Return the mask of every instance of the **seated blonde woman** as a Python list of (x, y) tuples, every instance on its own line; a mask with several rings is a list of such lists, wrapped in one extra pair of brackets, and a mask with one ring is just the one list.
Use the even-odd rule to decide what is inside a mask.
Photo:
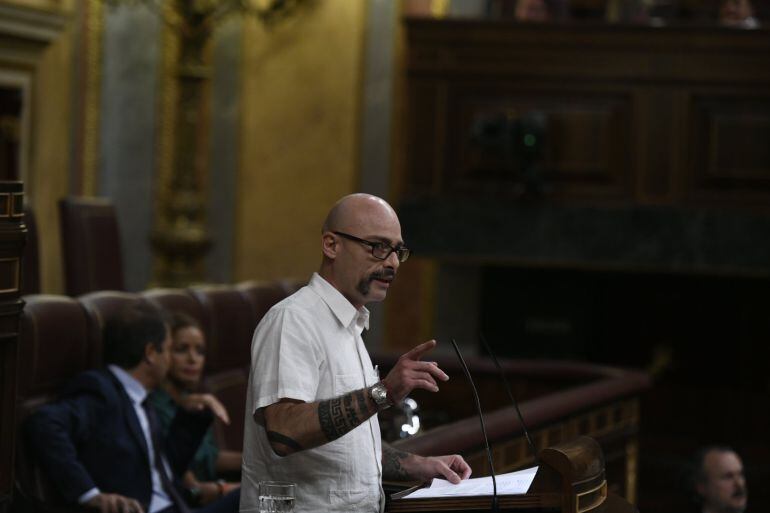
[[(152, 394), (152, 400), (165, 433), (169, 428), (178, 407), (190, 403), (202, 403), (211, 404), (218, 417), (229, 424), (229, 417), (223, 405), (213, 395), (200, 393), (200, 387), (205, 362), (206, 344), (203, 333), (198, 323), (191, 317), (182, 313), (174, 313), (171, 317), (171, 332), (172, 340), (170, 364), (166, 379), (162, 386)], [(204, 505), (222, 496), (239, 487), (240, 483), (223, 481), (219, 476), (238, 474), (241, 468), (241, 452), (219, 450), (210, 427), (197, 451), (188, 471), (184, 474), (184, 484), (190, 493), (189, 499), (192, 505)]]

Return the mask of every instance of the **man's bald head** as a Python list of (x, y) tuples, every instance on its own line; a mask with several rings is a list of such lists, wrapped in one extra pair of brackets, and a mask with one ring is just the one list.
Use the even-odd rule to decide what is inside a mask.
[(355, 193), (346, 196), (337, 201), (327, 215), (322, 228), (322, 232), (345, 231), (353, 231), (365, 224), (370, 223), (373, 219), (377, 219), (381, 222), (393, 222), (398, 223), (398, 218), (392, 207), (383, 199), (369, 194), (361, 193)]
[[(322, 238), (322, 247), (323, 257), (319, 274), (338, 290), (358, 309), (371, 301), (383, 301), (400, 264), (398, 253), (404, 246), (398, 217), (393, 208), (381, 198), (367, 194), (359, 193), (343, 197), (331, 209), (323, 225)], [(390, 250), (385, 257), (380, 250), (375, 255), (375, 249), (383, 246)]]

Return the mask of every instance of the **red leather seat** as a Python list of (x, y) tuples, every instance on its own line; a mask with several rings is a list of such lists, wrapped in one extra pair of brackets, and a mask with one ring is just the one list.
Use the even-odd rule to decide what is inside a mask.
[(192, 288), (191, 292), (203, 307), (204, 323), (206, 329), (207, 345), (207, 374), (216, 373), (225, 370), (244, 368), (249, 366), (251, 338), (256, 324), (256, 319), (251, 305), (239, 291), (229, 286), (202, 286)]
[(77, 296), (94, 291), (105, 290), (124, 290), (124, 274), (121, 250), (120, 233), (115, 208), (111, 201), (105, 198), (92, 198), (68, 197), (59, 201), (60, 220), (66, 293), (71, 296)]
[(183, 312), (199, 322), (205, 334), (209, 328), (206, 323), (208, 322), (208, 316), (204, 315), (203, 307), (198, 299), (187, 289), (165, 288), (157, 288), (144, 291), (140, 294), (146, 299), (170, 313), (177, 312)]
[(20, 509), (27, 508), (31, 511), (68, 511), (68, 508), (56, 506), (61, 503), (61, 498), (33, 458), (30, 443), (25, 437), (21, 427), (25, 418), (40, 405), (52, 399), (69, 379), (81, 372), (98, 365), (97, 358), (92, 346), (93, 340), (88, 336), (89, 322), (86, 311), (78, 301), (67, 296), (31, 295), (23, 297), (26, 303), (21, 316), (19, 339), (18, 419), (17, 434), (15, 446), (15, 493), (14, 505)]
[(285, 281), (259, 282), (252, 281), (240, 282), (236, 287), (244, 296), (251, 306), (257, 324), (271, 307), (287, 297), (297, 289), (292, 283)]
[(149, 304), (148, 300), (138, 294), (126, 292), (109, 290), (105, 291), (93, 292), (76, 298), (83, 306), (88, 315), (88, 336), (92, 351), (101, 366), (103, 356), (103, 331), (107, 320), (115, 316), (124, 308), (134, 302), (145, 302)]
[(204, 379), (204, 388), (216, 396), (226, 408), (230, 417), (230, 425), (225, 425), (221, 422), (215, 422), (215, 436), (220, 449), (242, 451), (244, 428), (245, 405), (248, 377), (248, 368), (226, 370), (209, 376)]

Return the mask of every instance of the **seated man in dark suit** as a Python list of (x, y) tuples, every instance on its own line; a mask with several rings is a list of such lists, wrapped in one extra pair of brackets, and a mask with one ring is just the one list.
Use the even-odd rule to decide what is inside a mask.
[[(105, 369), (87, 371), (75, 377), (57, 401), (43, 406), (29, 418), (25, 427), (29, 442), (43, 469), (67, 503), (77, 503), (103, 512), (130, 513), (185, 513), (189, 511), (176, 478), (186, 470), (212, 419), (211, 410), (217, 407), (210, 397), (201, 395), (179, 409), (167, 436), (162, 440), (154, 410), (146, 400), (148, 392), (160, 384), (169, 366), (170, 337), (166, 319), (161, 311), (147, 305), (133, 305), (106, 325), (104, 336)], [(237, 511), (240, 494), (236, 491), (199, 511), (214, 512)]]

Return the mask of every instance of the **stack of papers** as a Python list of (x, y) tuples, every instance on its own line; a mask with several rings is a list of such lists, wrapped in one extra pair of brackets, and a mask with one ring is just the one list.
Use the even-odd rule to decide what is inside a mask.
[[(453, 497), (484, 496), (493, 496), (493, 485), (491, 476), (464, 480), (459, 484), (455, 485), (444, 479), (433, 479), (430, 486), (422, 488), (402, 497), (402, 499), (415, 499)], [(531, 485), (538, 467), (533, 467), (524, 470), (498, 475), (496, 477), (498, 495), (508, 495), (525, 494)]]

